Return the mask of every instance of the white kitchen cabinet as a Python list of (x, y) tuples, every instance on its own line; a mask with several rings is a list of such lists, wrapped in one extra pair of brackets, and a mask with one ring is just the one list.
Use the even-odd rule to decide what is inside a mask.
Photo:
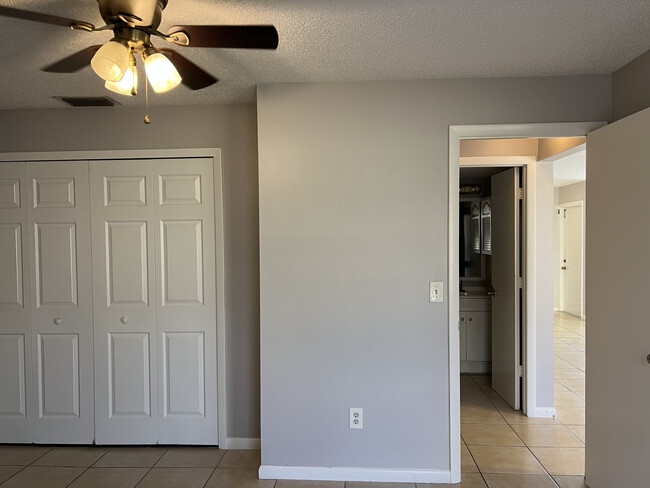
[(488, 296), (479, 295), (475, 296), (461, 297), (460, 301), (459, 324), (461, 373), (484, 373), (490, 371), (491, 353), (491, 302)]

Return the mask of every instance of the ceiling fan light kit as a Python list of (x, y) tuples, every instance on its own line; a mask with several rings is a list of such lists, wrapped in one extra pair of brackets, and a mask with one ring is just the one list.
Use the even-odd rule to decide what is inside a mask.
[(105, 86), (108, 89), (116, 93), (129, 96), (134, 96), (137, 94), (138, 78), (137, 68), (135, 62), (135, 58), (132, 52), (129, 55), (129, 66), (125, 72), (124, 75), (120, 81), (106, 81)]
[(171, 27), (167, 35), (158, 30), (168, 0), (97, 0), (100, 13), (106, 25), (97, 28), (92, 23), (32, 11), (0, 6), (0, 16), (66, 27), (81, 32), (99, 32), (112, 29), (114, 37), (102, 46), (91, 46), (44, 67), (43, 71), (55, 73), (73, 73), (89, 64), (98, 76), (106, 81), (105, 87), (114, 92), (131, 96), (136, 95), (138, 79), (135, 54), (140, 54), (143, 58), (146, 77), (155, 92), (162, 93), (170, 90), (182, 83), (191, 90), (206, 88), (217, 82), (216, 78), (174, 50), (168, 48), (157, 50), (150, 41), (153, 35), (170, 43), (183, 47), (217, 48), (272, 49), (278, 48), (278, 33), (273, 25), (179, 25)]
[(172, 62), (163, 54), (156, 51), (154, 47), (149, 47), (143, 51), (144, 62), (146, 75), (153, 89), (157, 93), (163, 93), (175, 88), (183, 80)]
[(101, 78), (107, 81), (118, 82), (122, 79), (129, 66), (130, 54), (128, 43), (121, 39), (115, 37), (101, 47), (93, 57), (91, 61), (91, 66), (95, 73)]

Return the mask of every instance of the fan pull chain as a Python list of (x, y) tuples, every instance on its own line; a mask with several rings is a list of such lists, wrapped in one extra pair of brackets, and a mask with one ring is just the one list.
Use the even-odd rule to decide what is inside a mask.
[(144, 123), (146, 124), (150, 124), (151, 120), (148, 113), (148, 107), (149, 109), (148, 102), (148, 81), (145, 76), (145, 111), (146, 113), (144, 119)]

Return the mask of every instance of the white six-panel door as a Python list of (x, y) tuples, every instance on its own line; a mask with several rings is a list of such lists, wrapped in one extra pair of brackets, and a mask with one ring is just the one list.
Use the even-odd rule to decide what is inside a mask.
[(212, 164), (210, 159), (131, 161), (91, 162), (95, 328), (96, 426), (98, 443), (135, 443), (216, 444), (216, 323)]
[(0, 442), (95, 443), (132, 443), (217, 444), (215, 239), (212, 158), (196, 159), (26, 163), (3, 163), (0, 171)]
[(216, 367), (216, 303), (214, 206), (212, 165), (210, 159), (186, 159), (182, 160), (158, 160), (154, 165), (155, 218), (157, 306), (159, 389), (159, 443), (217, 444)]
[(153, 233), (153, 188), (152, 165), (150, 161), (108, 161), (90, 163), (93, 252), (94, 301), (96, 443), (145, 444), (156, 443), (158, 439), (157, 411), (156, 320)]
[(0, 181), (0, 431), (2, 435), (1, 442), (31, 442), (27, 413), (27, 398), (31, 391), (31, 329), (29, 315), (29, 277), (28, 264), (24, 259), (29, 255), (27, 233), (27, 200), (25, 163), (3, 163)]
[(28, 223), (30, 231), (31, 289), (32, 363), (34, 372), (33, 376), (32, 401), (28, 402), (28, 412), (32, 419), (32, 437), (34, 442), (89, 443), (94, 440), (92, 284), (90, 264), (90, 220), (88, 182), (88, 163), (84, 161), (31, 163), (27, 165), (28, 197)]

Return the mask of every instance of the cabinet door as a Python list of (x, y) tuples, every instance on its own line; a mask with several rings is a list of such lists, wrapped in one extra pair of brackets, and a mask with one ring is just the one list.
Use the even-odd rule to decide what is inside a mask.
[(91, 205), (92, 213), (95, 345), (95, 379), (96, 439), (99, 444), (144, 444), (157, 443), (158, 429), (156, 345), (156, 295), (154, 291), (153, 188), (152, 165), (150, 161), (94, 161), (90, 163)]
[(29, 392), (32, 388), (31, 377), (31, 332), (29, 310), (28, 264), (27, 213), (26, 163), (1, 163), (0, 168), (0, 271), (0, 353), (0, 442), (31, 442), (26, 405)]
[(467, 350), (467, 360), (474, 361), (491, 361), (491, 312), (466, 312), (467, 334), (467, 342), (466, 346)]
[(91, 278), (88, 173), (87, 161), (33, 163), (27, 165), (29, 193), (28, 210), (32, 288), (31, 286), (31, 314), (34, 379), (32, 398), (28, 400), (28, 412), (32, 418), (32, 437), (35, 442), (88, 444), (94, 440), (92, 283)]
[(154, 162), (154, 206), (156, 253), (156, 274), (159, 389), (159, 442), (183, 444), (217, 444), (216, 377), (216, 304), (214, 211), (212, 158), (195, 159), (162, 160)]
[(460, 360), (468, 360), (467, 353), (467, 312), (460, 312), (459, 315), (460, 350)]

